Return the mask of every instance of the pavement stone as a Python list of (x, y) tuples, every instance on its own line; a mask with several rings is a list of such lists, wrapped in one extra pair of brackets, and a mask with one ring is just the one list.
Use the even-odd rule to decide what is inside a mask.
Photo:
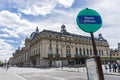
[(0, 68), (0, 80), (25, 80), (25, 79), (15, 73), (11, 72), (10, 72), (4, 68)]
[[(86, 68), (76, 68), (70, 67), (72, 68), (67, 67), (59, 68), (50, 68), (46, 69), (32, 68), (22, 68), (12, 67), (7, 70), (2, 68), (0, 68), (0, 80), (28, 80), (18, 74), (28, 74), (26, 75), (31, 74), (33, 75), (30, 76), (35, 76), (33, 74), (37, 74), (36, 75), (40, 73), (45, 73), (49, 72), (50, 73), (54, 72), (55, 74), (55, 71), (66, 71), (63, 73), (68, 72), (74, 72), (82, 74), (86, 74)], [(109, 70), (106, 71), (103, 67), (103, 69), (104, 75), (107, 76), (113, 76), (114, 79), (116, 75), (116, 78), (118, 76), (119, 78), (120, 74), (120, 73), (109, 72)], [(107, 77), (106, 77), (106, 80), (110, 79)], [(120, 79), (116, 79), (119, 80), (120, 80)], [(82, 77), (84, 77), (83, 75)], [(40, 80), (42, 80), (41, 78)], [(56, 78), (55, 80), (57, 80)], [(76, 80), (78, 80), (77, 78)]]

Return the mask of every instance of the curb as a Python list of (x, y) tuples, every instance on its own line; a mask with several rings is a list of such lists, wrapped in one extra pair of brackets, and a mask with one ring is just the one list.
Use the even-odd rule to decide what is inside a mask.
[[(120, 73), (102, 73), (105, 75), (111, 75), (120, 76)], [(77, 71), (73, 71), (67, 70), (63, 70), (55, 69), (58, 71), (63, 71), (72, 72), (76, 72), (81, 73), (83, 72)], [(84, 71), (84, 73), (85, 73), (85, 72)]]
[(117, 74), (113, 73), (104, 73), (104, 75), (111, 75), (120, 76), (120, 74), (118, 72)]
[(70, 70), (72, 71), (68, 70), (62, 70), (56, 69), (56, 71), (62, 71), (73, 72), (84, 73), (86, 72), (77, 71), (74, 71)]

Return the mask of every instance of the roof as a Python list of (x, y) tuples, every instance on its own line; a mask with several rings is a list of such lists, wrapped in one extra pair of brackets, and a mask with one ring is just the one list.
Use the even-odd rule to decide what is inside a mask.
[[(67, 32), (65, 28), (65, 25), (62, 25), (61, 28), (61, 32), (59, 32), (48, 30), (44, 30), (40, 32), (39, 31), (38, 27), (37, 27), (35, 32), (31, 33), (30, 37), (30, 41), (31, 41), (39, 35), (41, 35), (43, 33), (53, 34), (60, 35), (66, 35), (76, 38), (82, 38), (87, 39), (91, 39), (91, 37), (87, 36), (80, 35)], [(108, 40), (106, 40), (102, 37), (102, 33), (101, 35), (100, 33), (98, 38), (95, 38), (95, 40), (108, 42), (106, 41)]]
[[(80, 38), (91, 39), (91, 37), (87, 36), (79, 35), (71, 33), (66, 32), (68, 33), (63, 33), (54, 31), (48, 30), (44, 30), (41, 32), (44, 32), (50, 34), (62, 35), (66, 35), (71, 36), (75, 38)], [(95, 40), (103, 41), (107, 41), (107, 40), (99, 38), (95, 38)]]

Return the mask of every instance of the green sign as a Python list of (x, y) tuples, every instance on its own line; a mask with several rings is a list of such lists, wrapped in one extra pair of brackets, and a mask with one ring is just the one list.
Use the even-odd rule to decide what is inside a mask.
[(77, 16), (76, 20), (79, 27), (81, 29), (84, 31), (89, 33), (97, 31), (101, 26), (102, 25), (102, 21), (101, 17), (98, 12), (97, 12), (94, 10), (86, 8), (86, 9), (81, 10)]

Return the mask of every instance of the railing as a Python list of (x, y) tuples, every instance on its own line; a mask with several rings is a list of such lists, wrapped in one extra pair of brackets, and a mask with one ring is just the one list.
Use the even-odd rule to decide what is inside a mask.
[(71, 57), (71, 55), (72, 54), (68, 53), (67, 52), (66, 57)]
[(53, 53), (48, 53), (48, 57), (51, 58), (54, 56)]
[(57, 58), (61, 57), (59, 56), (61, 55), (56, 53), (55, 56)]

